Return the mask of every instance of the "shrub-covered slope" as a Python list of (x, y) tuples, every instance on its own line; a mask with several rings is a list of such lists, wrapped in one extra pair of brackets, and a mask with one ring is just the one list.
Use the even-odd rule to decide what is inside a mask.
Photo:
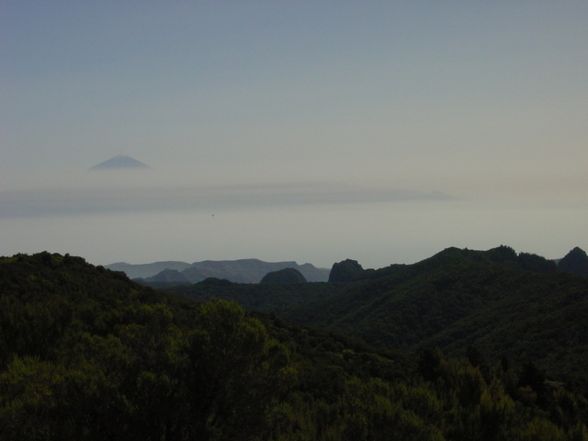
[[(555, 264), (540, 257), (524, 253), (518, 255), (507, 246), (486, 251), (475, 251), (450, 248), (424, 261), (411, 265), (394, 265), (378, 270), (367, 270), (359, 280), (350, 283), (321, 285), (309, 284), (302, 289), (290, 290), (285, 296), (282, 289), (271, 289), (253, 286), (245, 291), (239, 286), (232, 287), (230, 298), (241, 302), (245, 307), (275, 313), (297, 323), (319, 327), (358, 337), (378, 347), (404, 348), (413, 351), (437, 346), (452, 354), (463, 355), (468, 347), (475, 346), (490, 357), (505, 356), (519, 363), (533, 358), (553, 376), (588, 383), (588, 374), (585, 369), (588, 362), (588, 280), (575, 276), (556, 272)], [(202, 286), (185, 287), (182, 292), (198, 298), (203, 296)], [(225, 297), (225, 290), (206, 290), (206, 297)]]
[(125, 276), (86, 264), (82, 259), (45, 253), (0, 259), (0, 440), (169, 440), (354, 440), (571, 440), (586, 441), (587, 402), (584, 397), (555, 382), (546, 382), (541, 371), (531, 364), (519, 371), (495, 360), (484, 360), (473, 350), (467, 360), (448, 359), (434, 351), (424, 352), (417, 363), (391, 353), (383, 355), (329, 335), (246, 314), (237, 304), (220, 300), (198, 303), (161, 294), (130, 282)]

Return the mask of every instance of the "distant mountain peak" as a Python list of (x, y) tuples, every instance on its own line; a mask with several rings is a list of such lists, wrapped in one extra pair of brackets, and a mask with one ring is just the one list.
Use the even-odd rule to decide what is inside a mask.
[(96, 171), (107, 170), (139, 169), (144, 169), (149, 167), (147, 165), (129, 156), (122, 155), (118, 155), (92, 167), (90, 170)]

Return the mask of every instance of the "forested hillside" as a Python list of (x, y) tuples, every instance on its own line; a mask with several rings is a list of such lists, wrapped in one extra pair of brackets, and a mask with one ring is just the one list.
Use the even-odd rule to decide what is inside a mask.
[(283, 324), (279, 320), (247, 313), (235, 303), (219, 300), (199, 303), (139, 286), (120, 274), (86, 264), (82, 258), (43, 253), (32, 256), (20, 255), (0, 260), (0, 440), (39, 440), (351, 440), (550, 440), (588, 441), (586, 427), (588, 404), (586, 397), (556, 381), (548, 381), (532, 362), (518, 368), (503, 360), (482, 357), (475, 349), (468, 351), (468, 358), (450, 359), (435, 351), (424, 351), (414, 358), (392, 350), (375, 352), (362, 345), (318, 331)]
[(284, 318), (289, 318), (306, 305), (312, 305), (318, 302), (334, 297), (340, 293), (340, 287), (329, 283), (277, 284), (238, 284), (219, 279), (210, 278), (190, 286), (179, 286), (171, 288), (166, 292), (182, 295), (200, 301), (212, 299), (224, 299), (238, 302), (248, 310), (266, 313), (275, 313)]
[(310, 284), (295, 289), (284, 286), (272, 288), (257, 286), (245, 287), (241, 285), (211, 289), (201, 284), (175, 290), (195, 298), (227, 297), (242, 303), (246, 308), (274, 313), (294, 322), (357, 337), (380, 348), (400, 348), (415, 352), (424, 349), (438, 347), (452, 355), (463, 355), (470, 345), (492, 359), (503, 357), (520, 364), (532, 358), (551, 375), (572, 383), (588, 385), (588, 373), (585, 368), (588, 359), (588, 280), (574, 275), (557, 272), (554, 263), (540, 257), (524, 253), (518, 255), (507, 246), (484, 252), (451, 248), (414, 265), (394, 265), (378, 270), (369, 270), (354, 276), (355, 281), (346, 283)]

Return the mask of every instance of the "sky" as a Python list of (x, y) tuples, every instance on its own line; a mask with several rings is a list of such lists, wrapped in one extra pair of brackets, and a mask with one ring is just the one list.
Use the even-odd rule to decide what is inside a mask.
[[(551, 257), (560, 257), (575, 245), (588, 249), (588, 125), (588, 4), (585, 0), (457, 1), (101, 1), (54, 1), (0, 0), (0, 255), (47, 250), (82, 255), (92, 262), (225, 259), (246, 257), (311, 262), (324, 267), (349, 256), (371, 267), (422, 259), (449, 246), (486, 249), (501, 244)], [(90, 173), (91, 167), (118, 154), (129, 155), (149, 165), (150, 169)]]

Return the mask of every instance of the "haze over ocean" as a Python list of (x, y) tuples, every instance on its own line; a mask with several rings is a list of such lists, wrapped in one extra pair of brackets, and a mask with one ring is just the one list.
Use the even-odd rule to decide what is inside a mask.
[[(0, 4), (0, 255), (47, 250), (83, 255), (93, 262), (222, 259), (256, 257), (268, 260), (294, 259), (326, 266), (345, 257), (357, 258), (367, 267), (419, 260), (449, 245), (484, 249), (503, 243), (555, 259), (575, 245), (588, 247), (585, 231), (588, 220), (588, 135), (585, 122), (588, 118), (588, 4), (582, 1), (458, 2), (200, 2), (108, 1), (92, 3), (57, 0), (45, 3), (8, 0)], [(121, 153), (148, 164), (150, 169), (90, 172), (89, 168)]]

